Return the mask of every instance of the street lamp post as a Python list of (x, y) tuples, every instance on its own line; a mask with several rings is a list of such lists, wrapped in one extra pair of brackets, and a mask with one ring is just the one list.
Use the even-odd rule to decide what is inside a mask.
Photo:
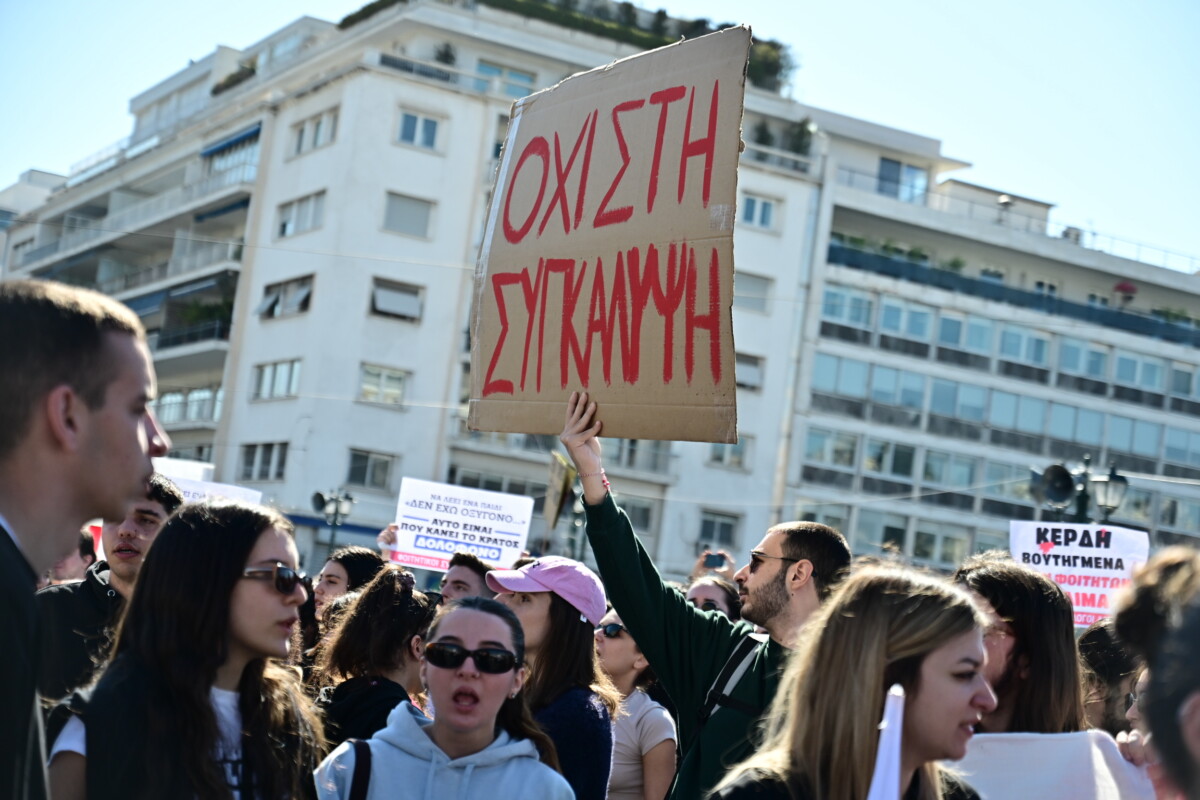
[(1108, 476), (1099, 476), (1092, 478), (1091, 484), (1096, 506), (1103, 512), (1102, 523), (1107, 525), (1111, 515), (1122, 503), (1128, 487), (1128, 479), (1117, 472), (1115, 462), (1110, 464), (1110, 470)]
[(328, 549), (330, 553), (335, 549), (337, 530), (350, 515), (352, 505), (356, 502), (355, 498), (343, 489), (338, 488), (327, 493), (315, 492), (312, 497), (312, 504), (315, 511), (323, 514), (331, 530)]

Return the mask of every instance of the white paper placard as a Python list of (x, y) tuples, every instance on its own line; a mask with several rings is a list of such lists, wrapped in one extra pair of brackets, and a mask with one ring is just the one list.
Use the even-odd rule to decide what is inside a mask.
[(1056, 582), (1073, 602), (1075, 626), (1082, 628), (1110, 615), (1114, 599), (1120, 589), (1129, 583), (1134, 568), (1147, 560), (1149, 548), (1148, 535), (1145, 531), (1092, 523), (1010, 521), (1010, 547), (1013, 559), (1038, 571)]
[(390, 561), (407, 566), (445, 572), (451, 554), (460, 551), (472, 553), (489, 565), (506, 568), (524, 552), (535, 501), (529, 497), (481, 490), (405, 477), (402, 481), (397, 513), (397, 540), (390, 550)]

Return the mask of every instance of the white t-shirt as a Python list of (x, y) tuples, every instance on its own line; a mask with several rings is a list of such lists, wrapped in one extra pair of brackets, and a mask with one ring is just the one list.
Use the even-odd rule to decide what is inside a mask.
[[(243, 768), (241, 741), (242, 729), (238, 692), (213, 687), (210, 691), (210, 698), (218, 724), (219, 742), (215, 758), (225, 771), (227, 781), (233, 794), (234, 800), (240, 800)], [(79, 716), (73, 714), (55, 741), (48, 758), (48, 764), (61, 752), (73, 752), (86, 757), (86, 726)]]
[(614, 721), (614, 749), (608, 793), (608, 800), (643, 800), (643, 756), (663, 741), (675, 741), (677, 737), (675, 723), (664, 707), (650, 698), (644, 691), (637, 689), (621, 702), (623, 712)]

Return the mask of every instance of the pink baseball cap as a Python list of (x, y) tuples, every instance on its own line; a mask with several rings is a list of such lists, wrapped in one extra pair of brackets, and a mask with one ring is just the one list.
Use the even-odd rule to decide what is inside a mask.
[(486, 584), (493, 592), (553, 592), (579, 611), (586, 620), (594, 626), (598, 625), (606, 612), (607, 604), (602, 582), (592, 570), (580, 562), (560, 556), (543, 556), (517, 570), (493, 570), (486, 574)]

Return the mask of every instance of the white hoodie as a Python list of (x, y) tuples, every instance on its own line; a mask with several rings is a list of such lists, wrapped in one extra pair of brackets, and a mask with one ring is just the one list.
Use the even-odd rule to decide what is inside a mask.
[[(485, 750), (452, 761), (422, 729), (433, 724), (409, 703), (401, 703), (389, 715), (387, 725), (368, 741), (372, 757), (367, 800), (496, 800), (503, 798), (536, 798), (550, 800), (573, 800), (574, 795), (566, 780), (559, 774), (540, 762), (535, 745), (530, 740), (516, 740), (503, 730)], [(319, 800), (345, 800), (349, 798), (355, 760), (354, 747), (347, 741), (334, 750), (314, 773)]]

